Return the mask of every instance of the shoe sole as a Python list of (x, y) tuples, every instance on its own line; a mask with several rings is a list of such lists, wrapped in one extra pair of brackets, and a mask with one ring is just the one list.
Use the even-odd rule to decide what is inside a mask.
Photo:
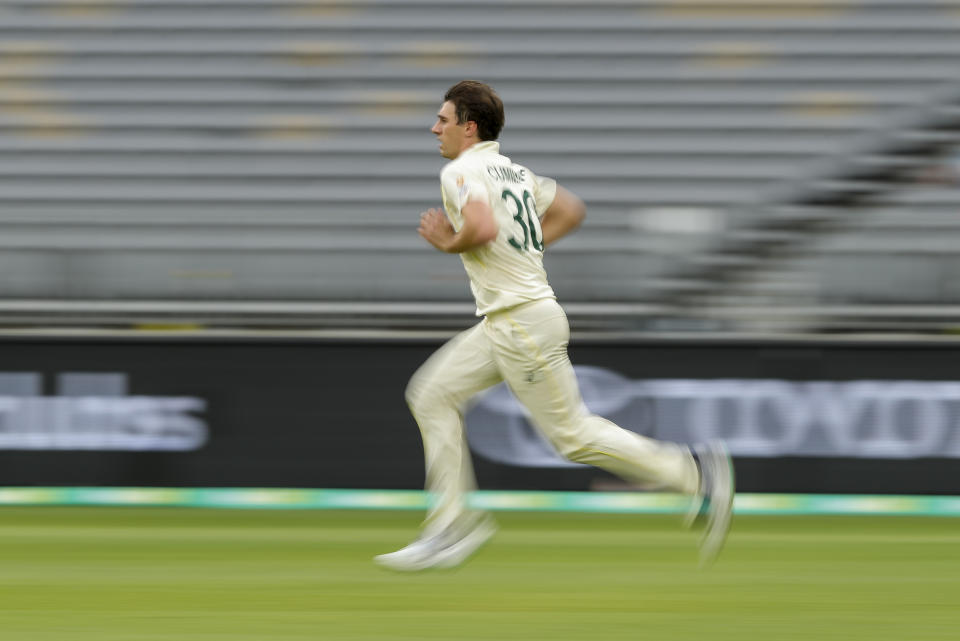
[(690, 498), (688, 506), (682, 522), (683, 529), (691, 529), (702, 520), (705, 510), (706, 498), (702, 491), (703, 477), (706, 473), (705, 464), (702, 459), (703, 455), (698, 452), (698, 454), (701, 458), (700, 462), (696, 464), (701, 478), (698, 482), (699, 485), (697, 490)]
[(427, 557), (418, 562), (402, 561), (398, 561), (393, 559), (387, 558), (390, 555), (377, 555), (372, 560), (378, 565), (386, 569), (398, 572), (413, 572), (422, 571), (430, 568), (432, 563), (432, 557)]
[(436, 555), (437, 559), (432, 567), (440, 569), (447, 569), (459, 566), (479, 551), (496, 533), (497, 527), (489, 520), (479, 525), (458, 542), (442, 550)]
[(375, 556), (372, 560), (382, 567), (398, 572), (416, 572), (434, 569), (450, 569), (460, 565), (473, 555), (491, 539), (496, 532), (497, 528), (491, 520), (480, 524), (461, 539), (454, 544), (422, 558), (414, 562), (394, 559), (390, 558), (393, 553)]

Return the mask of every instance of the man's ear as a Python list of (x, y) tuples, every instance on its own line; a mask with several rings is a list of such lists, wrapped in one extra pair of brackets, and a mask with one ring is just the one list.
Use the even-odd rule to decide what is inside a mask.
[(465, 123), (464, 134), (467, 136), (476, 136), (478, 132), (478, 127), (476, 121), (468, 121)]

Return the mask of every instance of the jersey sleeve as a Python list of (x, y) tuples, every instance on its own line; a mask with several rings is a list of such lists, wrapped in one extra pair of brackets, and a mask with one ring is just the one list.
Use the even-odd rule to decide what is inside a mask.
[(542, 217), (554, 200), (556, 195), (557, 184), (554, 179), (538, 176), (534, 176), (534, 187), (535, 191), (534, 196), (536, 204), (538, 217)]
[(441, 180), (442, 196), (444, 207), (454, 227), (458, 230), (462, 224), (461, 210), (466, 203), (474, 199), (486, 199), (486, 191), (481, 181), (459, 168), (447, 167), (441, 174)]

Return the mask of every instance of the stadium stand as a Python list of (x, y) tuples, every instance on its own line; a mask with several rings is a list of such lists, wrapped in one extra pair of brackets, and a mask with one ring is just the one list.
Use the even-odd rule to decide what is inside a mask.
[[(874, 173), (869, 195), (888, 194), (881, 203), (858, 193), (856, 207), (836, 196), (850, 186), (850, 167), (916, 168), (958, 136), (940, 120), (956, 116), (952, 91), (960, 58), (960, 9), (952, 1), (724, 0), (478, 0), (467, 4), (429, 0), (10, 0), (0, 5), (0, 294), (0, 315), (10, 323), (125, 323), (153, 319), (263, 325), (339, 324), (358, 315), (393, 324), (456, 323), (470, 308), (466, 281), (457, 262), (431, 251), (415, 234), (417, 212), (437, 203), (440, 160), (428, 130), (444, 88), (470, 76), (493, 83), (509, 107), (503, 150), (581, 194), (591, 207), (583, 231), (557, 245), (547, 258), (553, 284), (583, 327), (681, 328), (796, 327), (808, 329), (855, 326), (857, 314), (827, 323), (824, 306), (924, 308), (923, 329), (960, 320), (943, 306), (960, 303), (950, 246), (960, 191), (945, 187), (890, 190), (890, 172)], [(819, 190), (830, 195), (822, 203), (803, 202)], [(891, 138), (924, 144), (890, 147)], [(769, 226), (773, 218), (803, 223)], [(760, 318), (763, 307), (780, 315)]]

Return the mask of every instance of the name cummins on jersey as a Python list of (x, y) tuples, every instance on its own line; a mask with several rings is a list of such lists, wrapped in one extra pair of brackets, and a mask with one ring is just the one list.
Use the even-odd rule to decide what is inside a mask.
[(455, 230), (459, 231), (463, 224), (462, 207), (472, 200), (483, 200), (490, 205), (499, 230), (496, 238), (486, 245), (460, 254), (477, 304), (477, 315), (484, 315), (530, 301), (555, 297), (543, 266), (543, 248), (540, 218), (553, 201), (556, 193), (556, 182), (548, 178), (538, 177), (525, 167), (518, 165), (499, 153), (499, 142), (485, 141), (473, 145), (444, 167), (440, 174), (444, 209)]

